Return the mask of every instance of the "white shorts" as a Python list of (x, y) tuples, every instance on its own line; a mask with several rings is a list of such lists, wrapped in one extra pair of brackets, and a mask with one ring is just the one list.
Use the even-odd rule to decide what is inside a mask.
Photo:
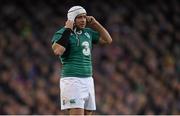
[(60, 78), (60, 85), (61, 103), (61, 110), (75, 108), (81, 108), (87, 110), (96, 110), (95, 96), (94, 85), (94, 81), (92, 77), (85, 78), (71, 77)]

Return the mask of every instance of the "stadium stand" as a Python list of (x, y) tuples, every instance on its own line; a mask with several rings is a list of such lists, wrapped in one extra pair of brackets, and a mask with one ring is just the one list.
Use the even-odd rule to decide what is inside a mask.
[(0, 78), (0, 114), (50, 114), (65, 114), (60, 110), (59, 91), (59, 74), (60, 62), (53, 54), (51, 48), (51, 39), (54, 32), (64, 25), (66, 18), (66, 12), (70, 6), (79, 4), (83, 6), (87, 9), (89, 15), (92, 15), (108, 29), (113, 39), (113, 43), (109, 46), (99, 45), (95, 45), (93, 49), (93, 57), (94, 75), (96, 91), (96, 97), (97, 109), (95, 114), (143, 114), (145, 115), (150, 114), (154, 115), (180, 114), (180, 1), (176, 0), (138, 0), (134, 1), (130, 0), (100, 0), (82, 1), (44, 0), (32, 1), (15, 0), (13, 1), (0, 1)]

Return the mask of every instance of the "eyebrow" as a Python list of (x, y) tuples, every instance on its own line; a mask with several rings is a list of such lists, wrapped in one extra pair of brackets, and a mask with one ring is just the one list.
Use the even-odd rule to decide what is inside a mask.
[(87, 17), (83, 15), (84, 16), (79, 15), (81, 16), (77, 16), (76, 18), (78, 18)]

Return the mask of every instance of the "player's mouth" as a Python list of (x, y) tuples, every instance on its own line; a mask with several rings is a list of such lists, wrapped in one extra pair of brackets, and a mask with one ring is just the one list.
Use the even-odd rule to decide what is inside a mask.
[(82, 27), (85, 27), (85, 23), (83, 23), (79, 25)]

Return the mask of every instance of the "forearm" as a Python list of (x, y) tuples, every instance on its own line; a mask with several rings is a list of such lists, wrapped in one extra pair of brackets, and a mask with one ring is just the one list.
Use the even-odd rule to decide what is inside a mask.
[(71, 29), (67, 28), (65, 28), (65, 30), (62, 35), (60, 39), (59, 40), (52, 43), (52, 48), (56, 56), (57, 55), (62, 55), (65, 51), (68, 46), (69, 42), (69, 38), (71, 31)]
[(112, 39), (110, 35), (106, 29), (97, 21), (93, 24), (92, 25), (93, 29), (100, 33), (100, 43), (110, 44), (112, 41)]
[(57, 43), (53, 43), (52, 46), (53, 51), (55, 55), (61, 55), (65, 52), (65, 48), (64, 47)]

